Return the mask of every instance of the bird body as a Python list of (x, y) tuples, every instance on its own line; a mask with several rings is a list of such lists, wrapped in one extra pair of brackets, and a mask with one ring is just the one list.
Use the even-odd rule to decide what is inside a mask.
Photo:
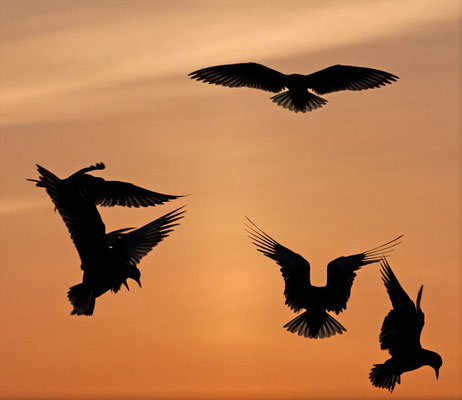
[[(230, 87), (246, 87), (258, 89), (275, 93), (279, 93), (270, 99), (276, 104), (297, 113), (311, 111), (321, 107), (328, 101), (312, 93), (308, 89), (312, 90), (319, 95), (337, 91), (350, 90), (356, 91), (380, 87), (397, 80), (398, 76), (376, 69), (342, 65), (334, 65), (324, 69), (308, 75), (294, 74), (285, 74), (257, 63), (250, 62), (246, 63), (229, 64), (203, 68), (190, 73), (190, 78), (208, 83)], [(287, 91), (280, 93), (285, 87)]]
[(354, 255), (338, 258), (330, 262), (327, 267), (327, 282), (325, 286), (313, 286), (310, 281), (310, 263), (300, 255), (281, 245), (255, 225), (249, 218), (250, 225), (247, 226), (250, 237), (259, 251), (276, 262), (280, 267), (285, 283), (284, 295), (286, 300), (285, 304), (295, 312), (307, 310), (283, 326), (290, 332), (310, 338), (323, 338), (343, 333), (346, 329), (327, 312), (332, 311), (338, 314), (346, 309), (352, 286), (356, 273), (362, 266), (380, 261), (380, 256), (384, 254), (398, 244), (398, 240), (401, 236), (373, 249)]
[(434, 368), (437, 379), (442, 362), (442, 358), (438, 353), (422, 348), (420, 341), (421, 332), (424, 325), (424, 315), (420, 306), (423, 284), (418, 292), (416, 304), (411, 300), (400, 284), (387, 261), (384, 257), (381, 261), (382, 270), (381, 271), (383, 280), (393, 306), (393, 308), (384, 319), (380, 335), (381, 350), (388, 350), (391, 357), (382, 364), (375, 364), (370, 373), (369, 377), (373, 385), (380, 388), (385, 388), (392, 392), (397, 384), (401, 383), (401, 374), (417, 369), (423, 366), (428, 365)]

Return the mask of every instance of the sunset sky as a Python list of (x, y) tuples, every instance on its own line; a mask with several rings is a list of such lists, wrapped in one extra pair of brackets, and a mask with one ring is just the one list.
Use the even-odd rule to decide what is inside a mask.
[[(0, 398), (138, 399), (455, 399), (461, 397), (461, 299), (460, 218), (461, 2), (457, 0), (422, 0), (232, 1), (0, 0), (0, 126), (1, 178), (0, 363)], [(256, 251), (245, 231), (245, 215), (282, 244), (304, 256), (310, 262), (312, 284), (325, 285), (327, 263), (338, 256), (362, 252), (405, 234), (388, 261), (413, 301), (424, 283), (422, 306), (427, 320), (421, 337), (423, 346), (441, 354), (444, 361), (438, 382), (430, 366), (405, 374), (392, 395), (371, 385), (367, 376), (372, 364), (384, 362), (390, 355), (380, 350), (378, 338), (382, 322), (391, 306), (376, 263), (359, 270), (346, 311), (335, 318), (348, 329), (345, 334), (322, 340), (299, 338), (281, 327), (295, 316), (284, 304), (283, 280), (276, 264)], [(105, 162), (106, 170), (93, 173), (106, 179), (127, 181), (162, 193), (191, 195), (152, 209), (100, 208), (107, 230), (141, 226), (182, 205), (188, 205), (185, 217), (171, 235), (140, 262), (143, 287), (98, 297), (94, 317), (72, 317), (66, 289), (82, 280), (79, 258), (65, 226), (46, 193), (25, 179), (37, 177), (36, 163), (63, 177), (97, 162)], [(210, 65), (255, 61), (285, 73), (308, 74), (337, 63), (382, 69), (400, 77), (398, 81), (381, 89), (325, 94), (328, 104), (312, 113), (296, 114), (275, 105), (263, 91), (202, 84), (187, 77), (187, 73)]]

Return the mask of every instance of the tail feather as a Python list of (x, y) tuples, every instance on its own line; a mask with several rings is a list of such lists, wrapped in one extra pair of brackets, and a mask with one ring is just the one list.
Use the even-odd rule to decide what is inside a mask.
[(327, 338), (336, 334), (342, 334), (346, 329), (337, 321), (331, 316), (324, 311), (322, 314), (306, 311), (284, 325), (287, 330), (292, 333), (296, 333), (300, 336), (317, 339)]
[(386, 364), (374, 364), (369, 375), (369, 379), (373, 385), (379, 388), (386, 388), (392, 393), (394, 389), (396, 384), (400, 384), (400, 374), (395, 374), (391, 368)]
[(85, 283), (81, 283), (71, 287), (68, 292), (68, 298), (74, 308), (71, 312), (71, 315), (84, 315), (89, 316), (93, 314), (95, 305), (95, 297), (93, 291)]
[(296, 92), (289, 90), (271, 97), (272, 101), (276, 103), (277, 105), (295, 112), (309, 112), (321, 107), (328, 102), (324, 99), (311, 93), (306, 90)]

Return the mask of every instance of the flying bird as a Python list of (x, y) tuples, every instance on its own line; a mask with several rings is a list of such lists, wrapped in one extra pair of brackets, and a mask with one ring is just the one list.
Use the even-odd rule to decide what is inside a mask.
[(376, 69), (361, 67), (341, 65), (334, 65), (324, 69), (308, 75), (294, 74), (287, 75), (257, 63), (251, 62), (214, 66), (197, 70), (188, 74), (191, 78), (208, 83), (230, 87), (248, 87), (275, 93), (281, 92), (285, 88), (289, 89), (270, 98), (278, 105), (295, 112), (305, 112), (314, 110), (326, 104), (327, 100), (312, 93), (307, 89), (311, 89), (316, 93), (321, 95), (337, 91), (348, 90), (358, 91), (367, 89), (376, 88), (390, 84), (398, 79), (396, 75)]
[(439, 378), (439, 370), (442, 364), (442, 359), (439, 354), (422, 348), (420, 338), (424, 323), (424, 314), (420, 306), (422, 295), (423, 285), (419, 288), (416, 304), (409, 297), (400, 284), (385, 258), (380, 261), (382, 278), (391, 301), (393, 308), (384, 319), (380, 335), (380, 346), (382, 350), (388, 350), (391, 357), (382, 364), (374, 364), (369, 375), (370, 380), (374, 386), (387, 389), (392, 393), (396, 384), (401, 383), (401, 374), (414, 370), (426, 365), (430, 366), (435, 370), (436, 378)]
[(141, 273), (137, 266), (143, 257), (147, 255), (152, 249), (172, 232), (174, 227), (178, 225), (177, 221), (183, 217), (185, 212), (179, 208), (138, 229), (128, 228), (116, 230), (106, 235), (107, 256), (103, 263), (96, 267), (84, 268), (83, 282), (69, 288), (68, 297), (73, 307), (70, 315), (92, 315), (94, 311), (96, 298), (110, 290), (117, 294), (123, 284), (129, 290), (127, 279), (132, 278), (141, 288)]
[[(108, 289), (118, 291), (122, 283), (128, 288), (126, 278), (133, 278), (139, 283), (139, 271), (136, 266), (140, 259), (139, 254), (145, 249), (147, 253), (157, 242), (148, 249), (150, 239), (158, 237), (160, 241), (168, 231), (168, 225), (175, 216), (169, 214), (147, 226), (126, 234), (123, 233), (133, 228), (119, 230), (106, 234), (106, 229), (96, 206), (97, 204), (107, 206), (121, 205), (139, 207), (159, 204), (181, 196), (174, 196), (161, 194), (144, 189), (125, 182), (109, 181), (86, 174), (87, 172), (105, 168), (103, 163), (97, 164), (80, 170), (66, 179), (61, 179), (46, 169), (38, 165), (39, 179), (29, 179), (45, 189), (66, 225), (81, 260), (81, 268), (84, 272), (84, 283), (95, 282), (99, 285), (103, 279), (103, 275), (114, 285)], [(82, 285), (73, 291), (72, 298), (81, 305), (83, 300), (79, 302), (80, 293), (88, 293), (81, 290)], [(89, 302), (85, 309), (91, 316), (94, 306), (94, 299), (86, 295)], [(103, 294), (102, 290), (107, 286), (94, 288), (95, 293)], [(125, 257), (127, 252), (131, 254), (128, 262)], [(145, 232), (147, 236), (146, 241), (141, 237)], [(159, 232), (153, 232), (154, 228), (159, 228)], [(136, 247), (139, 242), (142, 247)], [(131, 251), (130, 245), (135, 246)]]
[(284, 295), (286, 299), (285, 304), (297, 313), (303, 309), (307, 310), (283, 326), (289, 331), (308, 338), (327, 338), (336, 334), (342, 334), (346, 329), (327, 312), (332, 311), (338, 314), (346, 309), (352, 286), (356, 273), (362, 266), (380, 261), (381, 257), (399, 243), (400, 236), (382, 245), (367, 251), (357, 254), (339, 257), (329, 263), (327, 267), (327, 283), (324, 287), (315, 286), (310, 283), (310, 263), (300, 255), (283, 246), (264, 232), (249, 219), (251, 226), (247, 225), (249, 236), (253, 243), (261, 253), (275, 261), (279, 266), (285, 282)]

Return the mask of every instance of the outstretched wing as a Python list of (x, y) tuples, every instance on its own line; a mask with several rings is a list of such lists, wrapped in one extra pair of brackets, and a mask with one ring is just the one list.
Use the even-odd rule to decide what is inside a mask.
[(254, 88), (276, 93), (282, 90), (285, 86), (285, 75), (277, 71), (260, 64), (251, 62), (249, 63), (244, 63), (221, 65), (200, 69), (188, 74), (192, 79), (218, 85), (230, 87), (245, 87)]
[(307, 86), (313, 89), (316, 93), (321, 94), (345, 90), (352, 90), (356, 91), (380, 87), (393, 82), (400, 78), (388, 72), (370, 68), (340, 65), (335, 65), (306, 76)]
[(251, 220), (247, 218), (251, 225), (247, 225), (249, 236), (258, 250), (266, 256), (274, 260), (279, 266), (285, 282), (285, 286), (284, 295), (286, 299), (285, 303), (293, 310), (297, 312), (306, 307), (306, 303), (305, 299), (310, 288), (310, 263), (300, 255), (281, 245), (255, 225)]
[(356, 275), (355, 271), (359, 270), (362, 266), (380, 261), (381, 257), (399, 243), (398, 240), (403, 236), (399, 236), (391, 241), (375, 248), (362, 253), (349, 256), (340, 257), (330, 262), (327, 267), (327, 282), (326, 286), (328, 294), (328, 299), (327, 310), (333, 311), (337, 314), (346, 309), (346, 305), (350, 295), (353, 282)]
[(119, 236), (119, 240), (111, 240), (111, 256), (122, 262), (136, 266), (144, 256), (148, 254), (153, 248), (173, 231), (173, 227), (180, 225), (176, 221), (183, 218), (185, 211), (180, 211), (184, 207), (181, 207), (136, 230), (124, 234), (122, 230), (112, 232), (107, 235), (112, 235), (112, 238)]
[(105, 226), (95, 206), (89, 203), (83, 198), (78, 198), (74, 190), (68, 187), (67, 182), (60, 179), (52, 173), (39, 165), (36, 166), (40, 175), (37, 186), (44, 187), (62, 218), (68, 230), (81, 259), (81, 266), (83, 270), (100, 268), (107, 252), (107, 246), (105, 236)]
[(89, 175), (84, 175), (84, 183), (89, 195), (96, 205), (111, 207), (113, 206), (140, 207), (145, 207), (159, 205), (182, 196), (164, 194), (151, 191), (129, 183), (116, 181), (107, 181), (102, 178)]
[(387, 349), (392, 356), (403, 352), (407, 352), (420, 347), (420, 336), (424, 323), (424, 315), (420, 307), (420, 302), (423, 286), (420, 288), (418, 296), (418, 308), (403, 289), (390, 267), (387, 260), (384, 257), (381, 261), (381, 268), (382, 278), (392, 304), (393, 308), (385, 318), (381, 328), (380, 339), (381, 349)]

